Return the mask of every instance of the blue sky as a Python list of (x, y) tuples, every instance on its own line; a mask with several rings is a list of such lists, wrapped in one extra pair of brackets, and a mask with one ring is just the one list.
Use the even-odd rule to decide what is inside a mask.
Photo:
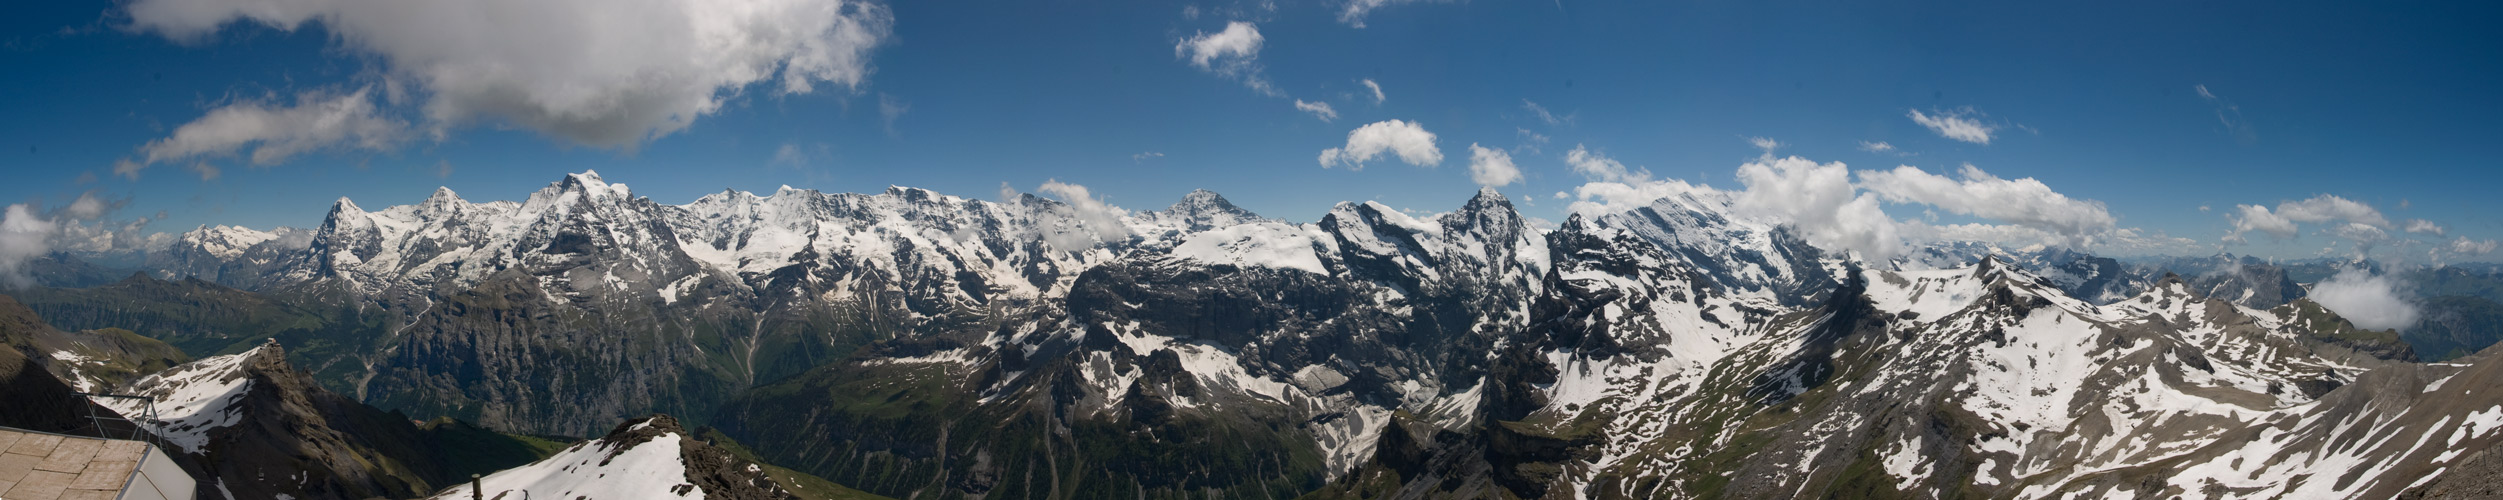
[[(1107, 202), (1134, 210), (1160, 208), (1194, 188), (1210, 188), (1263, 215), (1311, 222), (1340, 200), (1372, 200), (1421, 211), (1450, 210), (1473, 193), (1471, 144), (1507, 152), (1521, 179), (1498, 187), (1531, 216), (1562, 221), (1574, 200), (1556, 198), (1596, 180), (1567, 161), (1576, 146), (1634, 169), (1729, 191), (1750, 188), (1734, 175), (1750, 161), (1786, 174), (1750, 138), (1778, 140), (1772, 155), (1873, 173), (1905, 165), (1954, 180), (1967, 163), (1999, 179), (2033, 179), (2071, 200), (2093, 200), (2112, 222), (2086, 230), (2182, 237), (2160, 251), (2311, 257), (2373, 244), (2379, 258), (2492, 259), (2475, 245), (2503, 236), (2494, 193), (2503, 170), (2488, 146), (2503, 137), (2503, 37), (2492, 34), (2503, 8), (2484, 3), (2118, 3), (2084, 7), (1998, 3), (1408, 1), (1231, 3), (1063, 2), (911, 2), (845, 5), (831, 0), (756, 0), (871, 24), (857, 64), (815, 68), (805, 93), (786, 86), (790, 49), (766, 55), (766, 77), (697, 76), (693, 96), (718, 106), (621, 140), (541, 121), (428, 73), (511, 52), (493, 43), (567, 30), (452, 25), (441, 37), (350, 5), (305, 13), (294, 25), (224, 12), (242, 0), (41, 1), (0, 17), (1, 201), (58, 211), (82, 194), (127, 202), (106, 220), (168, 214), (145, 230), (178, 231), (205, 224), (314, 226), (332, 200), (345, 195), (370, 208), (416, 202), (442, 184), (473, 200), (516, 199), (566, 173), (592, 169), (666, 204), (727, 188), (767, 193), (781, 185), (851, 193), (901, 185), (993, 198), (1003, 182), (1028, 192), (1050, 179), (1087, 186)], [(153, 144), (224, 109), (282, 110), (342, 98), (371, 107), (355, 115), (378, 133), (298, 141), (296, 151), (257, 163), (280, 140), (204, 142), (123, 176), (116, 163), (147, 160)], [(1431, 132), (1440, 162), (1423, 168), (1386, 153), (1359, 170), (1323, 167), (1317, 156), (1349, 145), (1351, 130), (1392, 119)], [(1891, 219), (2027, 226), (2027, 218), (1981, 208), (1905, 191), (1883, 201)], [(1240, 22), (1260, 34), (1257, 53), (1223, 53), (1196, 65), (1188, 41)], [(604, 65), (680, 72), (720, 68), (649, 62), (673, 47), (592, 45)], [(551, 0), (529, 15), (637, 22), (577, 0)], [(1959, 140), (1912, 120), (1912, 112), (1990, 127), (1987, 143)], [(1328, 104), (1334, 119), (1297, 109), (1296, 102)], [(2375, 226), (2379, 236), (2335, 232), (2352, 223)], [(2407, 232), (2418, 218), (2443, 229)]]

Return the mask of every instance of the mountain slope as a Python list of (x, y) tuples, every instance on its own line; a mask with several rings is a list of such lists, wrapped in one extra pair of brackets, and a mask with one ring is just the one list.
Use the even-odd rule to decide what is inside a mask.
[[(116, 389), (116, 393), (152, 397), (154, 413), (162, 422), (157, 428), (170, 453), (179, 453), (202, 464), (202, 491), (215, 491), (228, 498), (329, 498), (408, 497), (421, 494), (464, 473), (500, 465), (491, 461), (527, 461), (538, 455), (455, 453), (455, 447), (494, 447), (472, 435), (458, 443), (443, 439), (454, 433), (421, 430), (403, 416), (374, 409), (318, 387), (307, 373), (289, 366), (283, 348), (271, 343), (241, 353), (203, 358), (135, 380)], [(98, 400), (123, 415), (148, 415), (150, 402), (125, 399)], [(467, 462), (483, 457), (491, 463)]]
[[(1484, 484), (1498, 496), (1771, 498), (1825, 496), (2036, 498), (2077, 494), (2176, 495), (2204, 487), (2163, 482), (2202, 466), (2189, 451), (2239, 448), (2255, 426), (2285, 425), (2375, 390), (2340, 388), (2368, 382), (2361, 374), (2416, 367), (2320, 340), (2338, 335), (2343, 324), (2317, 321), (2300, 306), (2262, 311), (2202, 298), (2176, 279), (2135, 298), (2102, 307), (2066, 296), (2053, 283), (1993, 259), (1950, 271), (1857, 271), (1826, 305), (1781, 317), (1757, 340), (1712, 363), (1706, 376), (1661, 390), (1659, 367), (1629, 368), (1623, 348), (1593, 349), (1590, 341), (1549, 331), (1513, 344), (1524, 386), (1519, 395), (1478, 409), (1492, 424), (1428, 434), (1413, 430), (1322, 496), (1436, 497), (1432, 484)], [(2375, 485), (2416, 480), (2423, 471), (2372, 476)]]
[(465, 482), (445, 489), (430, 498), (449, 500), (467, 499), (478, 493), (493, 499), (560, 498), (587, 500), (669, 498), (702, 499), (800, 499), (765, 474), (759, 465), (736, 457), (732, 453), (694, 439), (671, 416), (659, 415), (625, 422), (601, 438), (576, 444), (543, 460), (486, 475), (478, 481), (479, 490)]

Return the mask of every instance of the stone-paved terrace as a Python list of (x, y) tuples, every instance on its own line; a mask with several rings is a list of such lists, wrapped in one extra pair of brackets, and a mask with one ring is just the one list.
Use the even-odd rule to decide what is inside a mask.
[(139, 441), (109, 440), (39, 433), (0, 428), (0, 500), (113, 500), (128, 484), (149, 446)]

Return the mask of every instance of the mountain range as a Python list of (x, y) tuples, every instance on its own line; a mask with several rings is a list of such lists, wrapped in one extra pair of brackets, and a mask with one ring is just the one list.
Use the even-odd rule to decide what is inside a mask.
[[(722, 191), (683, 205), (663, 205), (588, 171), (563, 177), (520, 201), (470, 202), (443, 188), (421, 203), (369, 211), (341, 198), (316, 229), (206, 227), (183, 234), (118, 281), (69, 254), (47, 259), (50, 287), (12, 291), (28, 318), (11, 344), (61, 386), (156, 396), (156, 437), (188, 455), (207, 490), (238, 498), (417, 497), (455, 492), (465, 474), (492, 471), (486, 490), (608, 497), (1008, 498), (1211, 497), (1278, 498), (2475, 498), (2503, 488), (2503, 432), (2501, 379), (2491, 270), (2415, 270), (2453, 299), (2411, 332), (2360, 328), (2310, 298), (2288, 267), (2232, 255), (2131, 263), (2070, 250), (1941, 243), (1884, 263), (1823, 251), (1778, 221), (1743, 214), (1725, 194), (1682, 192), (1627, 211), (1577, 215), (1550, 228), (1520, 215), (1500, 192), (1482, 190), (1451, 211), (1421, 216), (1376, 203), (1340, 203), (1312, 223), (1263, 218), (1205, 190), (1150, 212), (1025, 195), (990, 202), (901, 187), (874, 194)], [(565, 465), (594, 459), (619, 479)]]

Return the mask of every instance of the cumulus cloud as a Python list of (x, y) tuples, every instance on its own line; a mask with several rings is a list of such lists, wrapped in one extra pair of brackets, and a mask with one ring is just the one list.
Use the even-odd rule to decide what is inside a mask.
[(2381, 212), (2367, 204), (2332, 195), (2323, 194), (2302, 201), (2281, 203), (2276, 210), (2278, 214), (2292, 221), (2307, 223), (2321, 223), (2336, 220), (2365, 224), (2377, 227), (2389, 227), (2390, 223)]
[(1881, 141), (1877, 142), (1865, 141), (1860, 141), (1858, 148), (1863, 151), (1875, 153), (1891, 153), (1896, 151), (1896, 147), (1886, 142)]
[(1846, 165), (1840, 162), (1821, 164), (1799, 157), (1774, 158), (1767, 157), (1742, 165), (1736, 176), (1747, 188), (1737, 196), (1734, 206), (1743, 213), (1770, 216), (1787, 222), (1799, 229), (1810, 242), (1824, 248), (1857, 253), (1861, 258), (1882, 261), (1900, 254), (1904, 247), (1899, 223), (1882, 212), (1877, 194), (1857, 193)]
[(1890, 171), (1863, 171), (1858, 174), (1861, 186), (1891, 202), (1927, 204), (1953, 213), (1991, 219), (2044, 230), (2062, 236), (2070, 246), (2082, 248), (2092, 243), (2093, 238), (2114, 230), (2117, 221), (2100, 202), (2072, 199), (2031, 178), (2010, 180), (1999, 178), (1967, 163), (1960, 171), (1961, 180), (1933, 174), (1908, 166), (1900, 166)]
[(1500, 187), (1518, 182), (1521, 178), (1521, 174), (1506, 151), (1481, 147), (1473, 142), (1469, 147), (1471, 152), (1471, 160), (1469, 166), (1470, 177), (1476, 183), (1485, 187)]
[[(2132, 254), (2177, 253), (2206, 250), (2197, 241), (2133, 228), (2120, 228), (2101, 202), (2071, 198), (2034, 179), (2003, 179), (1968, 165), (1957, 179), (1931, 174), (1907, 166), (1888, 171), (1852, 170), (1842, 162), (1818, 163), (1798, 156), (1782, 157), (1766, 154), (1739, 167), (1735, 175), (1744, 189), (1722, 190), (1673, 179), (1654, 180), (1652, 174), (1578, 145), (1563, 158), (1574, 171), (1590, 181), (1575, 189), (1572, 213), (1603, 214), (1649, 206), (1663, 199), (1685, 199), (1709, 205), (1724, 199), (1737, 215), (1790, 225), (1813, 244), (1830, 251), (1850, 253), (1864, 259), (1882, 261), (1900, 256), (1914, 244), (1943, 241), (1975, 241), (2018, 247), (2062, 246)], [(1883, 208), (1892, 202), (1987, 219), (1993, 223), (1934, 224), (1890, 217)]]
[(2405, 231), (2409, 233), (2426, 234), (2431, 234), (2437, 236), (2442, 236), (2446, 232), (2445, 228), (2431, 221), (2422, 219), (2410, 219), (2405, 226)]
[(2298, 235), (2298, 224), (2329, 224), (2327, 231), (2336, 236), (2352, 240), (2362, 248), (2368, 248), (2374, 243), (2387, 238), (2387, 230), (2394, 227), (2383, 214), (2368, 204), (2326, 194), (2303, 200), (2282, 202), (2273, 209), (2258, 205), (2236, 205), (2237, 210), (2228, 216), (2233, 227), (2223, 239), (2229, 243), (2246, 243), (2248, 234), (2256, 231), (2269, 234), (2280, 241)]
[(2416, 305), (2403, 298), (2397, 290), (2400, 284), (2397, 278), (2385, 275), (2376, 276), (2363, 269), (2346, 269), (2319, 283), (2309, 292), (2309, 298), (2360, 327), (2368, 329), (2404, 329), (2414, 326), (2420, 318), (2420, 310)]
[(59, 228), (57, 224), (40, 216), (33, 207), (25, 204), (13, 204), (6, 207), (4, 213), (0, 213), (0, 284), (5, 284), (12, 288), (29, 286), (33, 281), (26, 275), (24, 267), (29, 260), (40, 257), (49, 252), (50, 241)]
[(2273, 212), (2265, 206), (2237, 204), (2236, 214), (2227, 216), (2233, 227), (2224, 240), (2231, 243), (2240, 243), (2247, 242), (2247, 234), (2255, 231), (2267, 233), (2279, 239), (2291, 238), (2297, 233), (2298, 229), (2294, 222)]
[(1386, 101), (1386, 96), (1380, 85), (1371, 79), (1364, 79), (1359, 82), (1369, 89), (1372, 96), (1377, 105)]
[(93, 192), (82, 193), (82, 194), (71, 203), (58, 211), (59, 215), (67, 218), (80, 220), (93, 219), (100, 217), (109, 210), (116, 208), (115, 204), (96, 197)]
[(2488, 240), (2478, 241), (2462, 236), (2452, 241), (2449, 248), (2455, 253), (2465, 255), (2482, 255), (2490, 253), (2497, 249), (2498, 244), (2497, 240)]
[(1062, 231), (1044, 235), (1046, 239), (1057, 248), (1069, 251), (1090, 248), (1097, 242), (1112, 242), (1126, 240), (1131, 234), (1121, 219), (1128, 214), (1125, 210), (1112, 206), (1093, 196), (1086, 186), (1060, 182), (1053, 178), (1040, 186), (1037, 191), (1059, 199), (1083, 225), (1083, 231)]
[(1282, 96), (1281, 92), (1268, 82), (1258, 61), (1258, 55), (1266, 39), (1252, 22), (1233, 21), (1224, 29), (1215, 33), (1202, 32), (1180, 39), (1175, 46), (1176, 57), (1186, 60), (1191, 66), (1225, 77), (1239, 80), (1247, 86), (1265, 95)]
[(1147, 151), (1132, 155), (1131, 157), (1136, 164), (1148, 159), (1165, 157), (1163, 153), (1151, 151)]
[(1332, 106), (1325, 102), (1309, 102), (1298, 99), (1293, 102), (1296, 109), (1312, 114), (1317, 118), (1325, 122), (1332, 122), (1339, 116)]
[[(1630, 168), (1618, 161), (1579, 144), (1565, 154), (1565, 161), (1589, 182), (1575, 188), (1572, 195), (1576, 200), (1568, 208), (1573, 213), (1600, 214), (1630, 210), (1649, 205), (1663, 198), (1691, 196), (1722, 196), (1719, 190), (1672, 179), (1654, 181), (1648, 169)], [(1559, 192), (1554, 195), (1559, 199), (1568, 198), (1567, 193)]]
[(577, 143), (603, 147), (628, 147), (684, 129), (757, 82), (774, 82), (783, 94), (806, 94), (825, 84), (857, 92), (870, 73), (870, 53), (891, 38), (893, 16), (883, 4), (844, 0), (539, 0), (434, 0), (415, 2), (340, 0), (138, 0), (125, 5), (133, 29), (188, 43), (203, 41), (228, 24), (256, 24), (289, 31), (317, 21), (343, 48), (379, 57), (389, 80), (421, 90), (424, 112), (438, 135), (449, 127), (484, 119), (514, 124)]
[(1436, 136), (1417, 123), (1400, 120), (1388, 120), (1362, 126), (1350, 132), (1345, 146), (1324, 150), (1317, 159), (1323, 167), (1343, 166), (1353, 170), (1360, 170), (1368, 163), (1387, 152), (1412, 165), (1429, 167), (1438, 165), (1443, 157), (1436, 144)]
[(1968, 107), (1944, 111), (1932, 111), (1936, 114), (1926, 114), (1917, 109), (1910, 110), (1908, 116), (1914, 121), (1943, 137), (1955, 140), (1986, 145), (1991, 141), (1996, 128), (1971, 117), (1977, 113)]
[[(139, 149), (139, 159), (118, 162), (115, 173), (135, 180), (140, 171), (151, 165), (233, 155), (249, 147), (251, 164), (264, 166), (278, 164), (298, 154), (331, 149), (358, 149), (381, 152), (395, 147), (409, 135), (407, 125), (382, 113), (370, 98), (368, 88), (346, 93), (307, 92), (298, 95), (291, 106), (258, 100), (230, 103), (176, 128), (170, 136), (150, 142)], [(217, 177), (212, 171), (193, 168), (205, 178)]]
[(1749, 137), (1747, 139), (1750, 145), (1760, 150), (1766, 155), (1770, 155), (1785, 144), (1773, 139), (1760, 137)]
[(1595, 182), (1603, 182), (1629, 184), (1637, 184), (1649, 181), (1651, 174), (1647, 169), (1633, 170), (1626, 167), (1623, 163), (1599, 153), (1589, 150), (1586, 146), (1577, 144), (1574, 149), (1567, 152), (1565, 160), (1576, 172)]

